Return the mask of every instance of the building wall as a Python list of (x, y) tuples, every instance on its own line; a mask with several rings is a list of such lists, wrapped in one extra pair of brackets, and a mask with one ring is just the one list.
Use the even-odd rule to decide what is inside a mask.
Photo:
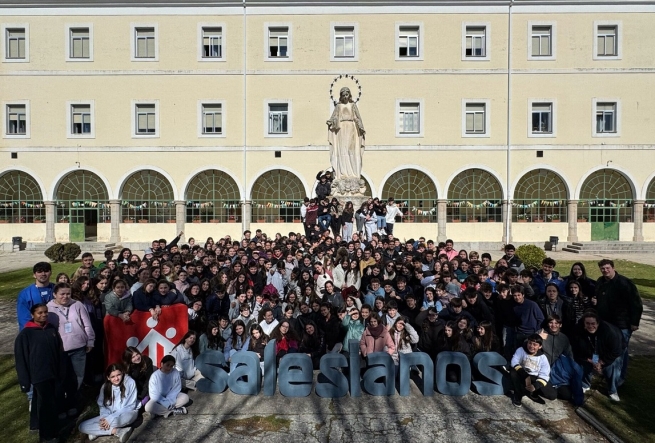
[[(293, 1), (267, 8), (247, 6), (245, 19), (239, 7), (178, 8), (167, 5), (145, 9), (125, 7), (5, 8), (0, 21), (4, 28), (28, 27), (29, 62), (0, 62), (0, 96), (4, 105), (29, 102), (29, 137), (8, 137), (4, 128), (0, 146), (0, 174), (18, 170), (28, 173), (39, 182), (44, 201), (54, 200), (59, 182), (67, 172), (83, 169), (96, 173), (105, 182), (110, 199), (121, 199), (121, 187), (132, 172), (148, 169), (162, 173), (171, 182), (175, 200), (186, 200), (186, 185), (200, 170), (219, 169), (236, 181), (242, 201), (250, 200), (252, 186), (262, 173), (277, 168), (295, 173), (311, 196), (316, 173), (329, 166), (326, 120), (331, 112), (330, 85), (339, 74), (354, 74), (363, 90), (359, 108), (367, 131), (363, 173), (375, 195), (383, 197), (383, 187), (392, 173), (408, 169), (423, 171), (436, 185), (435, 200), (448, 198), (449, 184), (458, 173), (475, 167), (489, 172), (500, 182), (504, 200), (512, 201), (515, 186), (524, 175), (541, 168), (556, 172), (565, 182), (569, 200), (578, 200), (582, 183), (594, 171), (605, 168), (623, 173), (633, 189), (633, 201), (644, 200), (653, 175), (655, 126), (650, 123), (655, 112), (653, 34), (649, 32), (655, 13), (655, 6), (629, 6), (622, 1), (574, 6), (547, 4), (538, 7), (524, 1), (515, 1), (510, 18), (507, 3), (445, 5), (436, 1), (427, 6), (373, 7), (364, 2), (336, 7), (297, 7)], [(508, 240), (506, 223), (479, 226), (448, 223), (447, 234), (473, 241), (539, 241), (547, 234), (568, 237), (568, 223), (551, 226), (514, 223)], [(72, 61), (65, 59), (69, 26), (89, 26), (93, 32), (93, 61)], [(529, 60), (530, 24), (547, 23), (553, 26), (554, 60)], [(463, 137), (463, 110), (466, 100), (485, 100), (489, 117), (486, 134), (479, 137)], [(159, 133), (154, 137), (133, 136), (133, 106), (138, 101), (157, 102)], [(132, 61), (133, 26), (156, 26), (158, 51), (156, 61)], [(69, 105), (76, 101), (93, 103), (94, 137), (82, 138), (69, 136)], [(610, 60), (594, 57), (594, 28), (605, 21), (618, 26), (619, 58)], [(332, 61), (332, 29), (336, 24), (355, 27), (357, 55), (355, 61)], [(487, 26), (487, 59), (471, 60), (462, 58), (463, 30), (467, 23)], [(397, 136), (397, 101), (421, 101), (421, 133), (409, 137)], [(550, 137), (533, 137), (530, 130), (530, 101), (553, 102), (555, 129)], [(199, 61), (199, 27), (222, 26), (224, 57), (219, 61)], [(199, 135), (199, 103), (219, 100), (223, 105), (223, 134), (209, 137)], [(291, 54), (290, 61), (266, 61), (267, 27), (289, 26)], [(290, 135), (272, 137), (267, 134), (267, 100), (290, 103)], [(396, 30), (399, 25), (419, 26), (420, 58), (407, 60), (396, 57)], [(609, 136), (596, 135), (594, 100), (617, 102), (619, 131)], [(125, 241), (145, 241), (161, 229), (176, 231), (174, 226), (120, 224), (120, 237)], [(18, 230), (30, 241), (46, 241), (45, 227), (36, 225)], [(404, 223), (396, 227), (409, 237), (428, 229), (424, 223)], [(631, 240), (639, 225), (623, 221), (620, 228), (620, 239)], [(189, 234), (201, 236), (217, 227), (187, 223)], [(591, 239), (589, 223), (576, 226), (579, 240)], [(99, 229), (98, 240), (111, 238), (108, 222)], [(17, 227), (6, 228), (0, 234), (0, 241), (8, 241)], [(65, 240), (68, 232), (57, 223), (55, 238)], [(644, 228), (646, 240), (655, 239), (648, 226)], [(247, 223), (229, 230), (243, 230)]]

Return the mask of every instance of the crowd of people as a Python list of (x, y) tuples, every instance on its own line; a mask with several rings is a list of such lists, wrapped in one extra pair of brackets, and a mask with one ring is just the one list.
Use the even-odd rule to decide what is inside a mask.
[[(598, 262), (601, 278), (590, 280), (582, 263), (574, 263), (567, 276), (557, 273), (555, 260), (546, 257), (539, 269), (525, 267), (512, 244), (505, 245), (503, 256), (494, 259), (490, 253), (454, 249), (452, 239), (440, 244), (422, 237), (403, 241), (393, 236), (393, 226), (372, 226), (350, 231), (346, 227), (330, 234), (331, 224), (319, 216), (306, 235), (291, 232), (286, 236), (245, 231), (241, 239), (226, 237), (198, 244), (193, 238), (180, 245), (180, 235), (171, 241), (156, 240), (144, 251), (121, 250), (116, 259), (110, 250), (98, 264), (90, 253), (83, 254), (81, 267), (71, 276), (60, 274), (51, 282), (51, 264), (43, 262), (34, 265), (34, 283), (19, 294), (17, 308), (20, 331), (15, 344), (16, 364), (20, 386), (31, 401), (30, 425), (45, 441), (56, 441), (58, 421), (78, 415), (78, 393), (82, 384), (102, 384), (98, 398), (100, 416), (83, 422), (79, 429), (93, 439), (102, 435), (114, 435), (125, 442), (140, 411), (162, 416), (186, 414), (187, 394), (202, 377), (195, 364), (196, 356), (210, 349), (223, 352), (228, 372), (235, 354), (246, 351), (257, 352), (263, 365), (264, 347), (274, 338), (277, 362), (288, 353), (304, 353), (312, 359), (315, 370), (325, 353), (350, 352), (350, 340), (357, 340), (364, 367), (368, 355), (386, 351), (398, 366), (400, 353), (425, 352), (432, 358), (443, 352), (459, 352), (471, 359), (479, 352), (498, 352), (509, 361), (504, 368), (513, 382), (512, 404), (521, 406), (524, 395), (536, 401), (563, 399), (580, 402), (594, 375), (604, 378), (610, 398), (619, 402), (618, 389), (626, 378), (630, 335), (638, 329), (643, 307), (635, 284), (617, 272), (611, 259)], [(128, 323), (134, 311), (142, 311), (157, 319), (166, 305), (186, 304), (190, 329), (168, 355), (155, 363), (132, 346), (126, 349), (121, 362), (103, 362), (103, 316), (114, 316)], [(457, 381), (461, 374), (455, 368), (446, 373), (448, 381)]]

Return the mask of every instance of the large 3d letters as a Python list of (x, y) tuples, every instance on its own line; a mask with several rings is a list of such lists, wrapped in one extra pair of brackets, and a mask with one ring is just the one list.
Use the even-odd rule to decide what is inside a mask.
[(503, 378), (503, 374), (498, 370), (493, 367), (507, 365), (507, 360), (496, 352), (483, 352), (475, 355), (473, 363), (481, 375), (490, 380), (492, 382), (480, 381), (474, 381), (473, 384), (478, 394), (486, 396), (499, 395), (504, 395)]
[[(437, 357), (435, 372), (436, 385), (439, 392), (445, 395), (456, 396), (464, 396), (469, 392), (471, 384), (471, 373), (470, 364), (467, 358), (464, 354), (456, 352), (441, 352)], [(446, 376), (446, 370), (448, 365), (455, 365), (459, 366), (461, 375), (459, 383), (452, 382), (448, 382)]]
[(231, 359), (234, 368), (230, 373), (228, 383), (230, 390), (236, 394), (245, 395), (258, 395), (261, 387), (261, 371), (259, 359), (256, 353), (248, 351), (241, 351), (234, 354)]
[[(377, 352), (368, 355), (368, 368), (364, 374), (363, 379), (364, 390), (368, 393), (375, 396), (391, 396), (395, 394), (395, 370), (393, 361), (390, 355), (385, 352)], [(381, 382), (376, 382), (381, 378), (385, 380)]]
[(334, 353), (330, 353), (323, 356), (320, 361), (320, 372), (317, 378), (317, 382), (315, 390), (317, 395), (324, 398), (336, 398), (345, 396), (348, 391), (348, 380), (344, 374), (336, 368), (348, 367), (348, 363), (344, 355)]
[(271, 396), (275, 395), (277, 380), (277, 374), (275, 346), (276, 340), (272, 339), (268, 343), (265, 348), (264, 355), (264, 383), (263, 392), (265, 396)]
[(196, 360), (196, 368), (200, 371), (204, 378), (197, 381), (197, 389), (202, 392), (213, 393), (222, 393), (227, 389), (228, 381), (228, 374), (223, 368), (225, 365), (225, 360), (223, 352), (215, 350), (207, 350), (198, 356)]
[(288, 354), (281, 358), (279, 368), (278, 386), (281, 394), (286, 397), (303, 397), (307, 396), (311, 393), (313, 381), (313, 364), (311, 358), (305, 354), (292, 353)]
[(400, 353), (399, 369), (400, 395), (403, 396), (410, 396), (410, 390), (409, 382), (410, 378), (410, 366), (412, 365), (421, 366), (422, 372), (422, 383), (421, 390), (424, 396), (432, 396), (434, 389), (434, 365), (428, 354), (420, 352), (412, 352), (410, 353)]

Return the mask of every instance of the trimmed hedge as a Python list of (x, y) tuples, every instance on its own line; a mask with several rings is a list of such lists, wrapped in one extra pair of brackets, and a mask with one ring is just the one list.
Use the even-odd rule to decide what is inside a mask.
[(82, 252), (80, 247), (75, 243), (66, 243), (68, 244), (55, 243), (44, 252), (45, 256), (55, 263), (62, 262), (67, 262), (72, 263)]

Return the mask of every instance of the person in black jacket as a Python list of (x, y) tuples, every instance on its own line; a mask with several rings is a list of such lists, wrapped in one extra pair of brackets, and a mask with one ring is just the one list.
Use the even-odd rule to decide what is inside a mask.
[(617, 385), (620, 379), (624, 347), (623, 337), (621, 331), (610, 323), (600, 320), (599, 315), (590, 309), (583, 316), (580, 322), (578, 333), (574, 341), (574, 355), (576, 359), (583, 367), (583, 390), (585, 394), (590, 388), (592, 374), (602, 375), (607, 381), (609, 398), (614, 401), (620, 401), (617, 391)]
[(125, 374), (130, 376), (135, 381), (137, 389), (137, 399), (141, 405), (145, 405), (149, 400), (149, 381), (150, 377), (154, 371), (153, 362), (148, 356), (142, 355), (140, 351), (135, 347), (129, 345), (124, 352), (122, 358), (124, 367), (126, 368)]
[(33, 385), (32, 407), (30, 413), (30, 429), (38, 429), (40, 438), (47, 442), (58, 442), (56, 391), (56, 383), (61, 380), (61, 364), (63, 352), (63, 344), (57, 328), (47, 322), (48, 310), (46, 304), (40, 303), (31, 307), (30, 312), (33, 320), (27, 322), (24, 328), (16, 338), (14, 349), (17, 375), (21, 391), (27, 393)]
[[(440, 339), (444, 333), (445, 322), (438, 318), (438, 313), (434, 307), (430, 307), (427, 312), (427, 317), (421, 323), (421, 327), (419, 331), (419, 339), (418, 348), (429, 355), (433, 361), (438, 352), (438, 344)], [(417, 320), (422, 317), (420, 314), (417, 319)]]
[(319, 200), (325, 199), (331, 192), (331, 184), (327, 182), (327, 178), (325, 175), (321, 175), (320, 180), (315, 189), (316, 194)]

